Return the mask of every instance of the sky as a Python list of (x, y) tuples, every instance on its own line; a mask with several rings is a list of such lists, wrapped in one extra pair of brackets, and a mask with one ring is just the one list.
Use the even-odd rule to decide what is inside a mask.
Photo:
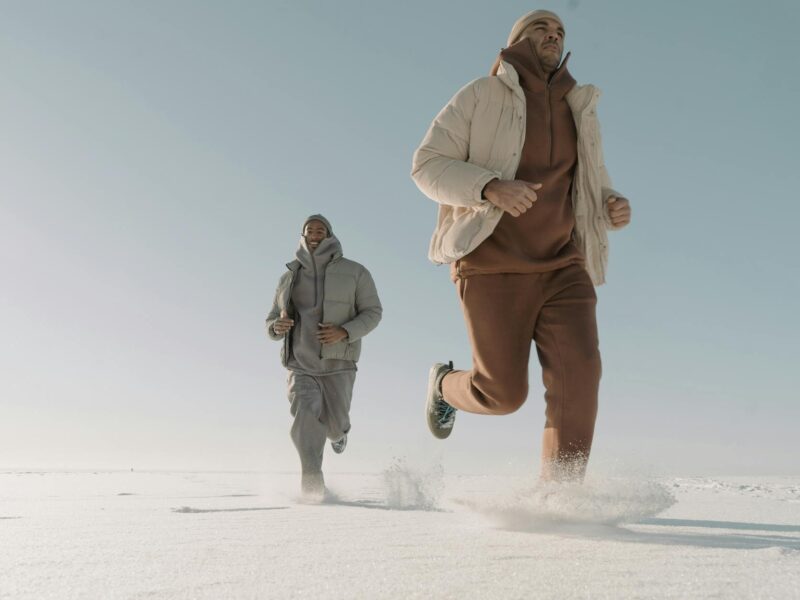
[(348, 257), (365, 265), (374, 276), (384, 307), (384, 320), (364, 341), (351, 415), (353, 428), (345, 455), (326, 455), (325, 472), (381, 470), (397, 460), (467, 473), (536, 472), (544, 418), (540, 369), (532, 360), (528, 402), (514, 415), (490, 418), (459, 413), (453, 435), (443, 443), (428, 434), (423, 414), (427, 373), (431, 363), (449, 360), (468, 368), (472, 359), (457, 298), (446, 269), (427, 262), (427, 248), (437, 208), (409, 178), (411, 156), (434, 116), (461, 86), (487, 73), (516, 18), (535, 8), (553, 9), (565, 20), (571, 74), (604, 90), (599, 107), (606, 161), (615, 186), (632, 201), (633, 223), (612, 235), (608, 283), (598, 289), (598, 319), (604, 368), (592, 466), (597, 470), (677, 474), (797, 474), (800, 453), (797, 297), (800, 262), (796, 245), (800, 79), (796, 67), (800, 5), (794, 2), (683, 1), (402, 2), (112, 1), (1, 1), (0, 16), (0, 468), (95, 469), (297, 470), (278, 344), (267, 339), (262, 326), (278, 280), (294, 253), (305, 216), (319, 211), (330, 219)]

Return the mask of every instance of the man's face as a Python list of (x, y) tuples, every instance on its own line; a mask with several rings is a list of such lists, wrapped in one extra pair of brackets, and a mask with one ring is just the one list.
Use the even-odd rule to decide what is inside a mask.
[(551, 72), (555, 70), (561, 62), (561, 58), (563, 51), (565, 33), (563, 28), (556, 20), (548, 18), (541, 18), (528, 25), (522, 33), (521, 38), (528, 38), (530, 39), (539, 59), (546, 71)]
[(320, 220), (310, 220), (305, 226), (303, 234), (306, 240), (307, 245), (312, 254), (320, 244), (327, 236), (327, 228)]

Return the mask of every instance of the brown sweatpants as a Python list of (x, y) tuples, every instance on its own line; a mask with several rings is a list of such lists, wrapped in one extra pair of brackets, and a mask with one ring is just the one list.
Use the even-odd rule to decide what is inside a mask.
[(442, 379), (442, 390), (445, 401), (458, 409), (478, 414), (501, 415), (516, 411), (525, 402), (528, 392), (528, 366), (532, 339), (536, 344), (545, 387), (546, 421), (543, 442), (543, 477), (553, 477), (552, 470), (560, 465), (577, 471), (573, 475), (581, 476), (590, 452), (597, 410), (597, 399), (601, 368), (595, 313), (596, 295), (589, 275), (581, 264), (573, 264), (558, 270), (543, 273), (478, 275), (456, 281), (473, 352), (473, 367), (471, 371), (453, 371)]

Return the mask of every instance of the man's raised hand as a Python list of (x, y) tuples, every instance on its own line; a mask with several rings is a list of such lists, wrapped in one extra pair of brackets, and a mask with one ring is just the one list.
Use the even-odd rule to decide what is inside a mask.
[(349, 334), (344, 328), (328, 323), (320, 323), (318, 325), (319, 329), (316, 336), (322, 345), (327, 345), (336, 343), (347, 338)]
[(627, 226), (631, 220), (631, 209), (629, 201), (625, 198), (616, 196), (610, 196), (607, 201), (607, 210), (608, 216), (614, 228), (621, 228)]
[(542, 188), (542, 183), (531, 183), (519, 180), (506, 181), (495, 179), (486, 184), (482, 195), (491, 203), (514, 217), (518, 217), (531, 208), (538, 198), (536, 191)]
[(273, 330), (277, 336), (283, 335), (287, 333), (294, 325), (294, 320), (289, 318), (286, 310), (282, 310), (279, 317), (273, 324)]

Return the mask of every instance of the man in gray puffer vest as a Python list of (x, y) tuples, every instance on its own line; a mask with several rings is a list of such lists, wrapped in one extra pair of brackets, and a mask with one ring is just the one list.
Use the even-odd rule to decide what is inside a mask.
[(349, 412), (361, 345), (361, 338), (377, 327), (382, 315), (382, 308), (372, 276), (364, 266), (343, 257), (341, 246), (326, 218), (318, 214), (306, 218), (295, 260), (287, 264), (288, 270), (280, 279), (272, 308), (266, 320), (266, 330), (271, 339), (284, 341), (281, 353), (282, 364), (289, 370), (288, 395), (294, 420), (291, 430), (291, 436), (300, 457), (302, 471), (302, 490), (305, 495), (320, 498), (324, 495), (324, 481), (321, 467), (326, 438), (330, 440), (334, 452), (341, 453), (345, 449), (350, 428)]

